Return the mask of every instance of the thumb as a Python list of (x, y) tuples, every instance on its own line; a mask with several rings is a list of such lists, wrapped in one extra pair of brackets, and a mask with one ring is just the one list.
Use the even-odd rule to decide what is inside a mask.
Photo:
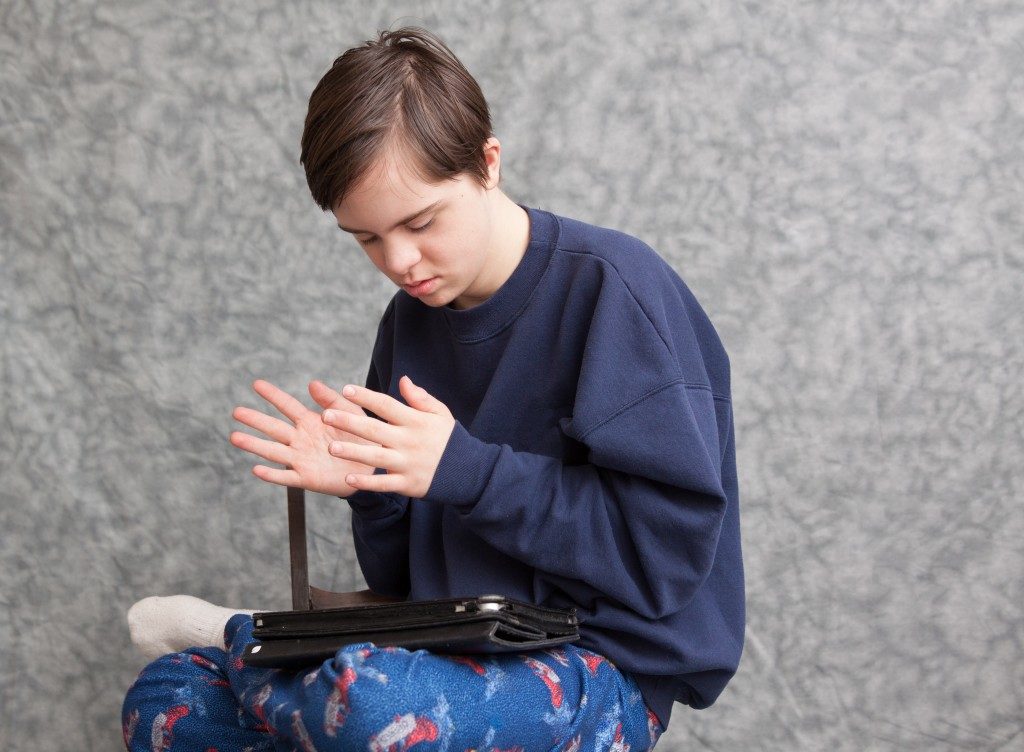
[(309, 383), (309, 392), (313, 399), (321, 408), (328, 409), (332, 408), (349, 412), (358, 415), (364, 415), (362, 409), (344, 397), (338, 392), (319, 380), (315, 380)]
[(431, 395), (424, 389), (414, 384), (408, 375), (404, 375), (399, 382), (400, 389), (410, 406), (429, 412), (436, 412), (438, 407), (445, 408), (443, 404)]
[(317, 404), (324, 408), (330, 407), (340, 399), (340, 394), (336, 391), (321, 381), (317, 380), (313, 380), (308, 384), (308, 389), (311, 396)]

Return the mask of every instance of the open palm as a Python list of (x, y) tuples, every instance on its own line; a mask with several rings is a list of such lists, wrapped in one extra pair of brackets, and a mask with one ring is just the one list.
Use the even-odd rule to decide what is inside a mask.
[[(271, 462), (284, 465), (285, 469), (256, 465), (252, 471), (258, 478), (275, 484), (303, 488), (312, 492), (345, 497), (357, 490), (344, 481), (348, 473), (373, 474), (374, 468), (361, 463), (331, 455), (328, 450), (331, 441), (343, 441), (378, 446), (373, 442), (324, 423), (320, 412), (308, 409), (298, 400), (267, 381), (259, 379), (253, 382), (253, 390), (280, 411), (291, 423), (250, 408), (236, 407), (232, 414), (234, 419), (265, 434), (270, 440), (264, 439), (239, 431), (232, 432), (229, 439), (233, 445)], [(363, 409), (348, 401), (339, 393), (319, 381), (312, 381), (309, 386), (310, 396), (322, 407), (345, 411), (365, 417)]]

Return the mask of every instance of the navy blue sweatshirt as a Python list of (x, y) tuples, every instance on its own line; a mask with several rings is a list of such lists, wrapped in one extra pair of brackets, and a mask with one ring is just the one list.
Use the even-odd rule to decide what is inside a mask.
[(376, 592), (412, 600), (499, 593), (540, 605), (577, 608), (582, 638), (575, 644), (603, 655), (636, 679), (646, 702), (666, 728), (675, 699), (699, 710), (712, 704), (737, 669), (743, 643), (745, 612), (729, 361), (714, 327), (683, 280), (652, 248), (628, 234), (524, 206), (531, 222), (528, 249), (511, 276), (489, 299), (472, 308), (431, 307), (400, 289), (389, 303), (380, 322), (366, 384), (403, 402), (397, 383), (404, 374), (448, 406), (457, 421), (425, 498), (360, 491), (349, 496), (356, 555), (368, 586)]

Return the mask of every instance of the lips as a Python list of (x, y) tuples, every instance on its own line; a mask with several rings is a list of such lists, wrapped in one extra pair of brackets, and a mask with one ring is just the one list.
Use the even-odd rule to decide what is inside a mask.
[(410, 294), (413, 295), (423, 294), (431, 290), (437, 279), (437, 277), (431, 277), (412, 284), (402, 284), (403, 288)]

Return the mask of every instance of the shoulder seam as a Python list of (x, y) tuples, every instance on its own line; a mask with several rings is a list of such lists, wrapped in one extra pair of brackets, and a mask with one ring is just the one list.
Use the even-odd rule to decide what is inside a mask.
[(609, 260), (591, 252), (579, 249), (561, 248), (556, 245), (556, 250), (560, 250), (569, 253), (576, 253), (582, 255), (589, 255), (610, 266), (615, 270), (617, 276), (623, 285), (650, 323), (655, 332), (656, 332), (666, 348), (667, 352), (672, 356), (672, 350), (667, 341), (664, 335), (657, 326), (650, 314), (627, 283), (617, 266)]
[(657, 393), (677, 384), (681, 385), (687, 389), (702, 390), (711, 393), (714, 400), (724, 401), (731, 403), (731, 398), (721, 395), (715, 395), (707, 384), (688, 382), (681, 378), (677, 378), (662, 384), (614, 410), (608, 415), (580, 434), (579, 438), (580, 442), (592, 433), (624, 412), (647, 399)]

